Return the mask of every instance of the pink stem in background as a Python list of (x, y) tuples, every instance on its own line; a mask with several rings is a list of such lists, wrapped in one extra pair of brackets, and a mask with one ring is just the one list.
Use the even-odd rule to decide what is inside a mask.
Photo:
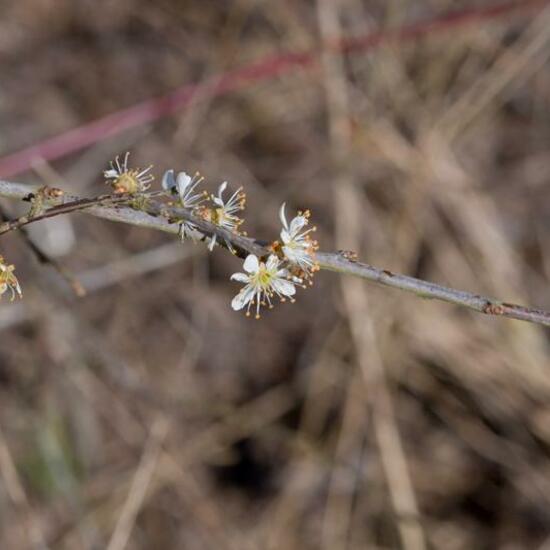
[[(306, 68), (318, 62), (318, 50), (309, 50), (304, 52), (277, 54), (261, 61), (211, 78), (201, 83), (187, 84), (163, 96), (148, 99), (137, 104), (38, 143), (32, 146), (0, 158), (0, 176), (6, 177), (15, 175), (31, 168), (34, 162), (40, 159), (51, 161), (80, 150), (99, 141), (135, 127), (152, 122), (180, 110), (202, 96), (221, 96), (248, 83), (270, 79), (287, 72), (296, 67)], [(517, 11), (536, 8), (548, 4), (550, 0), (522, 0), (503, 3), (483, 8), (468, 10), (405, 26), (395, 30), (376, 31), (362, 37), (350, 38), (330, 46), (341, 53), (363, 52), (378, 46), (384, 41), (395, 40), (404, 41), (453, 27), (492, 19)]]

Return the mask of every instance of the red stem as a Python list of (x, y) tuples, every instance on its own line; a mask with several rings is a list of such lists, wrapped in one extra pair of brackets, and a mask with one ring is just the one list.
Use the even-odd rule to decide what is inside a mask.
[[(250, 65), (211, 78), (201, 83), (187, 84), (163, 96), (149, 99), (53, 137), (32, 146), (0, 158), (0, 176), (7, 177), (20, 173), (32, 167), (33, 163), (40, 159), (51, 161), (80, 150), (101, 140), (137, 126), (151, 122), (182, 109), (202, 96), (220, 96), (237, 89), (246, 84), (276, 77), (298, 67), (307, 68), (318, 62), (318, 50), (309, 50), (304, 52), (277, 54)], [(340, 53), (349, 53), (363, 52), (379, 46), (382, 42), (392, 40), (405, 41), (453, 27), (496, 18), (517, 11), (541, 7), (549, 2), (549, 0), (512, 1), (483, 8), (467, 10), (449, 14), (430, 20), (411, 24), (395, 30), (386, 30), (376, 31), (362, 37), (346, 39), (331, 46)]]

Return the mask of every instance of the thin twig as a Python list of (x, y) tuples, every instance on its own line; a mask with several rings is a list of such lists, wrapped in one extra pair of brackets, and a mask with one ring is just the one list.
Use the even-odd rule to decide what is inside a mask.
[(330, 253), (318, 253), (317, 258), (322, 269), (358, 276), (373, 282), (413, 293), (422, 298), (440, 300), (485, 314), (505, 317), (550, 326), (550, 312), (543, 310), (500, 301), (496, 299), (440, 285), (427, 281), (395, 273), (388, 270), (375, 267), (365, 263), (350, 261), (338, 254)]
[[(344, 252), (317, 252), (317, 259), (320, 268), (344, 274), (353, 275), (375, 283), (410, 292), (424, 298), (443, 301), (489, 315), (505, 317), (550, 326), (550, 312), (543, 310), (505, 302), (469, 292), (455, 289), (393, 272), (354, 260), (352, 256)], [(228, 241), (238, 256), (242, 257), (250, 253), (261, 257), (269, 254), (268, 243), (233, 233), (195, 216), (188, 210), (166, 206), (151, 202), (147, 207), (147, 212), (136, 210), (126, 206), (108, 207), (87, 204), (84, 213), (108, 220), (162, 231), (179, 235), (180, 224), (170, 222), (167, 218), (189, 221), (196, 225), (200, 231), (209, 236), (216, 235), (220, 243)], [(29, 185), (0, 181), (0, 197), (22, 199), (28, 196), (35, 188)], [(66, 197), (66, 201), (93, 200), (74, 197)], [(56, 215), (68, 212), (56, 210)]]
[(30, 223), (50, 218), (61, 214), (65, 214), (89, 208), (93, 206), (102, 206), (113, 205), (124, 202), (128, 202), (129, 199), (127, 195), (116, 196), (110, 195), (106, 195), (93, 198), (73, 198), (58, 205), (55, 205), (35, 215), (25, 214), (15, 219), (6, 221), (0, 225), (0, 235), (9, 232), (13, 230), (20, 229)]

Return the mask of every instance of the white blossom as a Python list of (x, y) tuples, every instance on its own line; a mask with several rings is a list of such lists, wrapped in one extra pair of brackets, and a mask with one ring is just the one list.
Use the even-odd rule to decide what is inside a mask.
[(251, 254), (244, 260), (243, 268), (246, 273), (234, 273), (230, 279), (246, 284), (233, 299), (231, 305), (235, 311), (241, 310), (246, 306), (247, 310), (246, 315), (250, 316), (250, 308), (255, 305), (256, 309), (256, 318), (260, 317), (259, 311), (261, 306), (273, 307), (272, 298), (277, 295), (284, 302), (288, 296), (292, 302), (296, 291), (294, 283), (288, 280), (289, 274), (287, 268), (282, 268), (280, 260), (274, 255), (270, 255), (265, 263), (260, 261), (257, 256)]
[(317, 242), (311, 239), (310, 235), (316, 228), (305, 229), (309, 223), (309, 210), (304, 213), (300, 213), (288, 223), (286, 218), (285, 209), (286, 203), (283, 203), (280, 209), (279, 216), (283, 226), (280, 235), (283, 244), (282, 247), (283, 254), (288, 261), (296, 265), (303, 271), (306, 276), (311, 276), (312, 273), (318, 269), (315, 259), (315, 252), (318, 248)]
[[(183, 208), (193, 209), (200, 205), (205, 199), (205, 193), (195, 192), (196, 186), (204, 180), (197, 172), (193, 177), (184, 172), (179, 172), (175, 178), (174, 174), (174, 170), (167, 170), (163, 176), (162, 181), (162, 188), (168, 193), (179, 196), (178, 204)], [(200, 239), (203, 235), (198, 230), (195, 225), (187, 221), (180, 222), (180, 235), (182, 239), (190, 237), (194, 240)]]
[(154, 180), (154, 176), (150, 173), (152, 165), (143, 170), (137, 169), (129, 169), (128, 165), (129, 153), (127, 152), (124, 156), (122, 163), (117, 156), (114, 162), (110, 162), (111, 168), (104, 171), (104, 177), (117, 193), (128, 193), (132, 194), (145, 191), (150, 188), (150, 183)]
[(195, 192), (197, 185), (201, 183), (204, 179), (198, 172), (192, 177), (184, 172), (179, 172), (174, 178), (174, 170), (167, 170), (163, 176), (162, 181), (162, 188), (169, 193), (178, 195), (180, 205), (185, 208), (193, 208), (197, 206), (205, 200), (205, 193), (201, 192), (199, 193)]
[[(238, 232), (238, 228), (244, 222), (236, 214), (244, 209), (246, 199), (245, 195), (242, 191), (242, 187), (238, 188), (225, 203), (222, 195), (227, 187), (227, 182), (223, 182), (219, 187), (217, 196), (212, 196), (212, 200), (214, 204), (215, 208), (209, 211), (208, 220), (217, 225), (232, 232)], [(213, 235), (210, 239), (208, 248), (212, 252), (217, 240), (217, 235)], [(229, 248), (232, 249), (230, 243), (227, 243)]]

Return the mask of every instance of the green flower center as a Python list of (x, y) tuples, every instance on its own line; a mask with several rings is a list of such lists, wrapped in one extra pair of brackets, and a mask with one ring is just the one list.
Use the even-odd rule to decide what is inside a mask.
[(271, 286), (273, 278), (273, 272), (268, 270), (265, 265), (266, 264), (261, 263), (257, 273), (252, 277), (253, 283), (263, 289), (267, 289)]

